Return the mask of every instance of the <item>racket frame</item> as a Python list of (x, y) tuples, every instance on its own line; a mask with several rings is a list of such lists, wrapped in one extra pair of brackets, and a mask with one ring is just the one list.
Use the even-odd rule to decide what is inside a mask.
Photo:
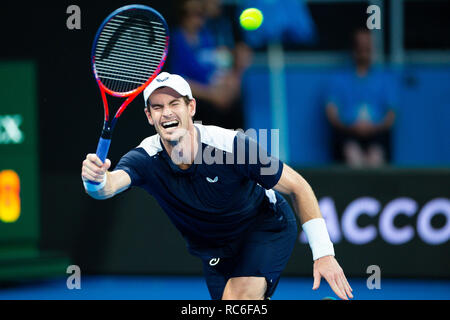
[[(92, 45), (91, 58), (92, 67), (96, 81), (100, 90), (104, 108), (104, 123), (101, 137), (104, 139), (111, 139), (112, 132), (118, 119), (126, 108), (153, 80), (160, 72), (167, 58), (169, 42), (169, 28), (163, 16), (151, 7), (144, 5), (135, 4), (133, 5), (128, 5), (118, 8), (105, 18), (97, 31)], [(140, 9), (150, 11), (157, 16), (158, 16), (164, 27), (167, 31), (165, 47), (161, 61), (151, 77), (142, 85), (137, 88), (127, 92), (116, 92), (109, 89), (101, 82), (95, 67), (95, 51), (99, 37), (105, 26), (111, 19), (122, 12), (130, 10), (135, 10)], [(110, 115), (106, 93), (115, 97), (127, 98), (121, 105), (112, 119), (110, 119)]]
[[(111, 141), (112, 133), (118, 119), (126, 108), (151, 82), (160, 72), (167, 58), (169, 43), (169, 28), (163, 16), (153, 8), (143, 5), (133, 4), (135, 5), (128, 5), (118, 8), (105, 18), (97, 31), (93, 42), (91, 54), (91, 61), (93, 73), (100, 90), (104, 109), (104, 122), (96, 153), (102, 162), (105, 162)], [(164, 27), (167, 33), (164, 51), (158, 66), (150, 78), (143, 84), (137, 88), (127, 92), (116, 92), (109, 89), (102, 83), (95, 67), (95, 52), (100, 35), (107, 23), (114, 17), (122, 12), (130, 10), (136, 10), (138, 9), (149, 11), (158, 16)], [(115, 97), (127, 98), (121, 105), (111, 120), (110, 118), (111, 114), (109, 108), (106, 93)], [(97, 182), (90, 181), (86, 182), (93, 185), (101, 185)]]

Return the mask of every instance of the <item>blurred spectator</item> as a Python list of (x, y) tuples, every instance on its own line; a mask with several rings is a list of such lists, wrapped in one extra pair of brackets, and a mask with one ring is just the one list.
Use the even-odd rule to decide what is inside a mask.
[(233, 14), (224, 15), (224, 9), (222, 5), (222, 0), (203, 0), (205, 4), (206, 27), (213, 35), (219, 56), (221, 66), (228, 69), (232, 68), (238, 77), (241, 77), (243, 73), (251, 63), (252, 52), (249, 46), (242, 40), (242, 36), (236, 23), (231, 23), (230, 18), (229, 17)]
[(390, 132), (395, 116), (393, 108), (392, 82), (385, 72), (378, 70), (372, 66), (373, 50), (373, 44), (370, 31), (366, 29), (359, 29), (353, 35), (352, 59), (354, 63), (352, 69), (337, 78), (330, 83), (326, 104), (326, 114), (334, 132), (334, 150), (335, 160), (343, 162), (353, 167), (376, 167), (387, 163), (390, 156)]
[(179, 4), (180, 24), (174, 30), (171, 37), (170, 60), (171, 72), (178, 74), (186, 78), (192, 88), (193, 94), (197, 101), (197, 108), (195, 120), (201, 120), (204, 124), (216, 125), (232, 129), (243, 128), (243, 114), (241, 100), (241, 76), (243, 71), (249, 63), (249, 56), (243, 49), (235, 50), (232, 26), (221, 16), (221, 1), (211, 0), (181, 0)]

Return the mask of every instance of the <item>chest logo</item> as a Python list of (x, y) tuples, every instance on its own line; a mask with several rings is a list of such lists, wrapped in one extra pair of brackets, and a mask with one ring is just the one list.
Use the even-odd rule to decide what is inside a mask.
[(214, 266), (218, 264), (220, 260), (220, 258), (213, 258), (209, 261), (209, 265), (212, 266)]
[(212, 179), (208, 177), (206, 177), (206, 180), (210, 183), (216, 183), (218, 180), (218, 176), (217, 176), (213, 179)]

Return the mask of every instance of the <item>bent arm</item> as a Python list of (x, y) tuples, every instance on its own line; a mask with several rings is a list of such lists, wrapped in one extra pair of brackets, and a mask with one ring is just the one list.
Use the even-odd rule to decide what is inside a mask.
[(322, 218), (318, 203), (314, 193), (307, 181), (298, 173), (286, 164), (283, 164), (283, 171), (279, 181), (274, 189), (290, 196), (292, 200), (294, 208), (299, 218), (303, 224), (312, 219), (318, 218)]
[(313, 290), (319, 289), (321, 276), (325, 278), (334, 292), (342, 299), (348, 300), (348, 297), (353, 298), (352, 289), (349, 284), (342, 269), (339, 265), (334, 257), (334, 250), (333, 245), (329, 237), (325, 222), (321, 215), (319, 205), (312, 189), (303, 177), (284, 163), (283, 172), (279, 181), (274, 189), (283, 193), (288, 194), (292, 197), (295, 210), (303, 224), (302, 227), (307, 237), (312, 250), (314, 263), (313, 268), (313, 273), (314, 279)]
[(306, 235), (312, 251), (314, 260), (327, 256), (334, 256), (334, 249), (327, 230), (325, 222), (320, 211), (319, 205), (315, 195), (311, 187), (303, 177), (287, 165), (283, 163), (283, 171), (279, 181), (274, 189), (278, 191), (289, 195), (293, 201), (294, 208), (302, 224), (302, 227)]

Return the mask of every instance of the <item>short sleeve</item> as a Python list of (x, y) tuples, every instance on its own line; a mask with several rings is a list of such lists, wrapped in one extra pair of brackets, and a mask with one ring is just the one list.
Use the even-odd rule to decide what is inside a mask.
[(283, 168), (283, 162), (271, 154), (255, 140), (248, 136), (240, 132), (238, 132), (235, 137), (233, 148), (234, 158), (234, 165), (238, 173), (258, 183), (266, 189), (271, 189), (277, 184), (281, 176)]
[(137, 148), (132, 150), (127, 153), (122, 157), (117, 165), (114, 170), (124, 170), (130, 176), (131, 180), (131, 186), (139, 186), (145, 183), (145, 179), (144, 170), (147, 165), (147, 161), (148, 156), (145, 151), (141, 148)]

